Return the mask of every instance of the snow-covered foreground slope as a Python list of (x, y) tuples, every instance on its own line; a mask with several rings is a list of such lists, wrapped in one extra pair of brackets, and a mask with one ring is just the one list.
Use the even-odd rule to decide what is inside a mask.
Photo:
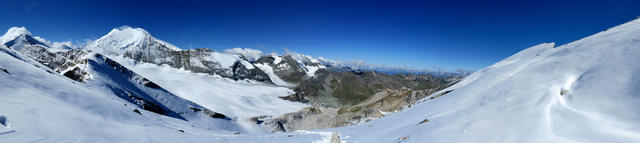
[(166, 65), (160, 65), (138, 62), (131, 59), (118, 56), (109, 56), (113, 59), (136, 72), (142, 74), (172, 93), (194, 102), (216, 112), (220, 112), (228, 116), (233, 117), (248, 118), (257, 116), (270, 115), (274, 116), (286, 113), (297, 111), (302, 108), (307, 107), (305, 104), (283, 100), (277, 97), (291, 95), (293, 91), (287, 88), (254, 81), (244, 80), (235, 81), (231, 79), (214, 76), (202, 73), (195, 73), (184, 70), (172, 68)]
[(556, 47), (551, 43), (541, 44), (527, 49), (497, 63), (472, 74), (456, 85), (442, 91), (454, 90), (437, 99), (421, 103), (405, 111), (357, 126), (336, 129), (346, 141), (355, 142), (507, 142), (640, 142), (640, 87), (640, 44), (640, 20), (636, 20), (566, 45)]

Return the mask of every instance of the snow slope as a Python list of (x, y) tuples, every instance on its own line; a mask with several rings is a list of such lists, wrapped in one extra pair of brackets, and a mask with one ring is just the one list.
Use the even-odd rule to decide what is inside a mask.
[(235, 81), (231, 79), (218, 76), (213, 76), (202, 73), (193, 73), (189, 71), (174, 68), (164, 65), (160, 66), (153, 64), (138, 62), (131, 59), (117, 56), (109, 56), (113, 59), (136, 72), (141, 74), (173, 93), (183, 98), (187, 99), (214, 111), (223, 113), (228, 116), (235, 117), (246, 118), (265, 115), (271, 115), (273, 116), (296, 111), (307, 106), (305, 104), (283, 100), (277, 97), (289, 95), (294, 91), (284, 87), (280, 87), (254, 81), (244, 80)]
[[(408, 110), (357, 126), (339, 128), (329, 130), (338, 130), (345, 141), (352, 142), (531, 142), (640, 142), (640, 95), (640, 64), (636, 64), (640, 59), (640, 20), (635, 20), (627, 23), (565, 45), (557, 47), (552, 43), (541, 44), (522, 51), (495, 64), (472, 74), (459, 83), (440, 92), (454, 90), (439, 98), (418, 104)], [(428, 122), (420, 124), (427, 118)]]

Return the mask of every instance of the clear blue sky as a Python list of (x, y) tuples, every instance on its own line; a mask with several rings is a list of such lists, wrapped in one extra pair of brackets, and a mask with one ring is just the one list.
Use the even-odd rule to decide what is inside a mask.
[(184, 49), (193, 48), (210, 48), (216, 50), (238, 47), (261, 49), (258, 44), (264, 45), (270, 50), (281, 52), (282, 47), (298, 52), (343, 61), (362, 60), (371, 64), (425, 68), (439, 67), (446, 69), (466, 68), (474, 70), (490, 65), (523, 49), (544, 42), (567, 43), (631, 20), (640, 15), (640, 2), (628, 1), (567, 1), (563, 0), (543, 1), (454, 1), (450, 0), (436, 1), (325, 1), (292, 0), (288, 1), (246, 1), (242, 0), (216, 1), (121, 1), (112, 0), (98, 1), (89, 0), (67, 1), (41, 0), (5, 0), (0, 3), (0, 29), (7, 29), (13, 26), (26, 26), (34, 35), (43, 37), (51, 41), (82, 41), (86, 39), (95, 39), (109, 32), (113, 28), (125, 25), (144, 28), (156, 37)]

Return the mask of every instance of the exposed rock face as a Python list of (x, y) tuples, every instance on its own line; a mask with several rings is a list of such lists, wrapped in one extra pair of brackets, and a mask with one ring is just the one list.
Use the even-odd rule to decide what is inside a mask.
[(299, 111), (291, 113), (288, 113), (279, 117), (271, 119), (266, 119), (262, 125), (265, 126), (269, 129), (276, 132), (284, 132), (305, 129), (314, 129), (332, 127), (336, 124), (335, 119), (335, 113), (334, 109), (322, 109), (318, 107), (308, 107)]
[[(62, 74), (67, 77), (74, 80), (82, 82), (89, 76), (82, 68), (77, 66), (86, 65), (87, 61), (85, 57), (88, 52), (81, 50), (72, 49), (68, 50), (57, 50), (56, 52), (52, 52), (50, 46), (44, 42), (36, 39), (31, 36), (29, 32), (23, 29), (24, 32), (17, 33), (13, 39), (8, 41), (3, 44), (14, 49), (58, 73)], [(2, 37), (11, 39), (13, 37), (7, 37), (7, 33)]]
[(64, 75), (64, 76), (76, 81), (80, 82), (84, 82), (87, 77), (88, 73), (82, 69), (78, 67), (76, 67), (62, 74)]
[[(31, 36), (29, 32), (24, 29), (25, 32), (19, 34), (11, 40), (10, 40), (3, 44), (6, 46), (16, 50), (21, 53), (28, 56), (33, 59), (55, 71), (59, 73), (64, 71), (69, 70), (74, 66), (78, 64), (86, 63), (83, 57), (88, 53), (82, 50), (68, 50), (55, 52), (51, 52), (49, 45), (42, 41), (36, 39)], [(10, 37), (3, 37), (6, 38), (12, 38)]]
[(0, 69), (0, 70), (6, 73), (7, 74), (11, 75), (11, 74), (7, 69), (1, 68)]
[(69, 68), (78, 64), (86, 63), (83, 57), (88, 53), (86, 51), (78, 50), (73, 50), (54, 52), (50, 52), (45, 46), (39, 45), (31, 45), (20, 48), (18, 51), (26, 55), (48, 67), (55, 71), (59, 73), (63, 71), (68, 70)]

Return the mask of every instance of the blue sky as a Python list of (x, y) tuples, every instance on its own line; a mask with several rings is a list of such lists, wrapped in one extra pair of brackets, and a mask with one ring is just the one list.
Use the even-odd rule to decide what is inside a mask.
[(439, 67), (448, 70), (462, 68), (475, 70), (492, 64), (530, 46), (545, 42), (567, 43), (631, 20), (640, 15), (640, 2), (630, 1), (465, 1), (448, 0), (444, 1), (310, 1), (303, 0), (279, 1), (247, 1), (243, 0), (225, 1), (103, 1), (5, 0), (0, 3), (0, 29), (7, 29), (14, 26), (25, 26), (35, 35), (54, 41), (71, 41), (81, 42), (87, 39), (96, 39), (107, 33), (113, 28), (125, 25), (144, 28), (157, 38), (164, 40), (184, 49), (193, 48), (209, 48), (220, 51), (230, 48), (240, 47), (265, 50), (259, 45), (265, 45), (267, 54), (271, 51), (283, 52), (282, 48), (314, 56), (343, 61), (361, 60), (371, 64), (425, 68)]

